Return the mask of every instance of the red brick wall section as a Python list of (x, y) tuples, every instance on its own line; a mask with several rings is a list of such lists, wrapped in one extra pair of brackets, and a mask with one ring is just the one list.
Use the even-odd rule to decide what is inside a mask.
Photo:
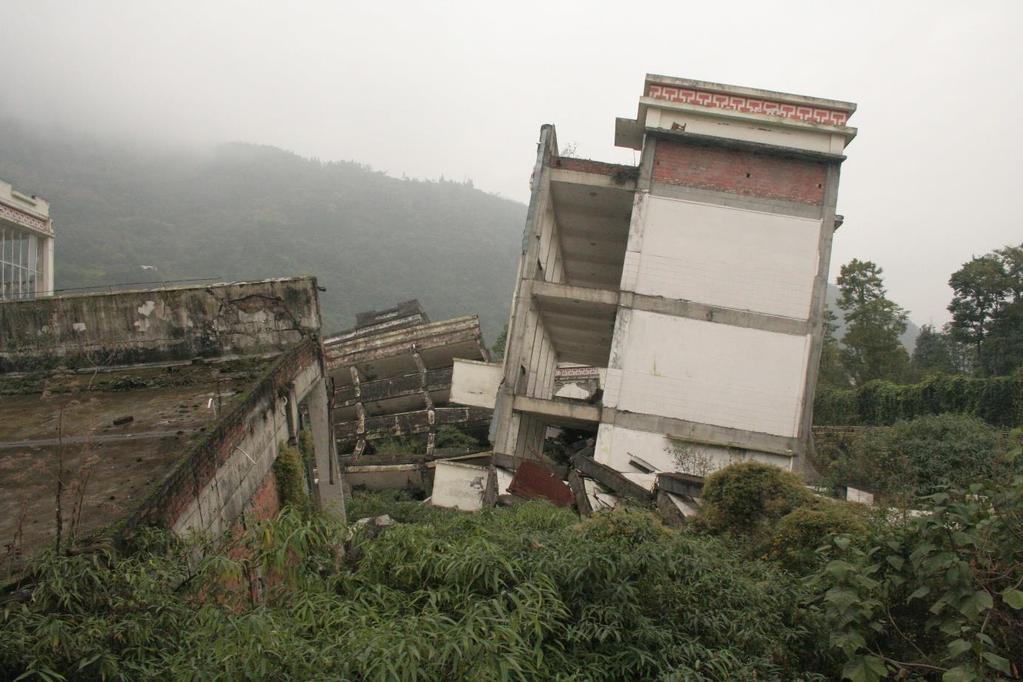
[(808, 204), (819, 204), (823, 201), (826, 172), (826, 163), (817, 161), (779, 157), (753, 152), (690, 144), (659, 138), (655, 152), (653, 170), (653, 181), (695, 188), (715, 190), (762, 198), (787, 200)]
[(248, 516), (256, 520), (265, 520), (274, 517), (280, 510), (280, 504), (274, 471), (271, 469), (264, 478), (260, 485), (249, 500), (247, 512)]

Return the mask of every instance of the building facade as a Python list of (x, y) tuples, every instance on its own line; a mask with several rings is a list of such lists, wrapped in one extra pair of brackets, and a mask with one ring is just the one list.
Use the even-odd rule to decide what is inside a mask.
[(52, 294), (54, 286), (53, 271), (54, 235), (48, 202), (38, 197), (26, 195), (13, 189), (10, 184), (0, 180), (0, 300), (14, 300)]
[[(841, 221), (835, 213), (843, 150), (857, 132), (846, 125), (856, 106), (850, 103), (648, 74), (636, 119), (617, 119), (615, 144), (641, 152), (638, 167), (560, 157), (554, 126), (542, 127), (503, 367), (456, 363), (453, 395), (469, 404), (494, 406), (494, 452), (530, 458), (541, 457), (548, 426), (590, 429), (596, 434), (594, 459), (621, 472), (641, 474), (678, 471), (703, 475), (736, 460), (756, 459), (798, 471), (811, 441), (812, 402), (823, 336), (825, 298), (833, 232)], [(598, 400), (572, 400), (555, 397), (557, 371), (569, 362), (599, 368), (603, 383)]]

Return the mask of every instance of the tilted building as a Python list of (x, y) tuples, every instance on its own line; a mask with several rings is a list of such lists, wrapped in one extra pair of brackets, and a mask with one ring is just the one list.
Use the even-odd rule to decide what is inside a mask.
[[(856, 106), (850, 103), (648, 74), (636, 119), (617, 119), (615, 145), (640, 151), (638, 167), (560, 157), (553, 125), (541, 129), (503, 366), (456, 362), (452, 400), (495, 408), (491, 439), (496, 453), (532, 458), (541, 456), (549, 425), (588, 429), (596, 432), (595, 460), (620, 472), (645, 473), (680, 471), (702, 475), (733, 461), (751, 458), (798, 470), (811, 441), (811, 410), (823, 335), (825, 298), (833, 232), (840, 221), (835, 212), (843, 151), (857, 132), (846, 125)], [(559, 367), (571, 363), (597, 367), (603, 382), (599, 400), (571, 400), (554, 396)]]
[(486, 436), (491, 410), (449, 404), (453, 359), (486, 360), (490, 357), (483, 342), (478, 317), (466, 316), (432, 323), (417, 300), (411, 300), (385, 310), (360, 313), (354, 328), (323, 340), (333, 391), (333, 416), (339, 454), (360, 457), (373, 441), (385, 438), (404, 438), (421, 435), (426, 437), (425, 455), (433, 454), (437, 430), (446, 425)]
[(53, 266), (54, 233), (48, 202), (41, 198), (24, 194), (13, 189), (10, 184), (0, 180), (0, 301), (30, 298), (52, 293), (54, 287)]

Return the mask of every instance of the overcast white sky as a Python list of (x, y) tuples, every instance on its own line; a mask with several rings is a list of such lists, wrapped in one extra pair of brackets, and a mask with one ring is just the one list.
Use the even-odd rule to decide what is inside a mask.
[(1023, 145), (1017, 121), (1023, 108), (1023, 1), (1008, 2), (678, 2), (348, 2), (340, 0), (282, 2), (184, 1), (0, 0), (0, 113), (94, 133), (202, 145), (234, 140), (271, 144), (326, 160), (357, 160), (397, 176), (471, 178), (479, 188), (524, 201), (541, 123), (556, 123), (561, 144), (576, 143), (578, 156), (632, 162), (633, 152), (613, 148), (614, 116), (634, 115), (645, 72), (651, 72), (855, 101), (860, 108), (851, 121), (861, 132), (848, 149), (838, 204), (847, 221), (836, 237), (832, 269), (854, 257), (875, 260), (884, 268), (891, 296), (920, 324), (946, 322), (947, 276), (969, 257), (1023, 238), (1017, 198)]

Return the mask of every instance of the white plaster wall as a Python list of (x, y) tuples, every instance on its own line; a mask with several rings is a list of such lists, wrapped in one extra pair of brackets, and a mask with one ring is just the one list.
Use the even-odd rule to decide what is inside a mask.
[[(649, 196), (640, 214), (639, 238), (630, 240), (630, 249), (639, 243), (638, 270), (634, 275), (634, 292), (801, 319), (809, 319), (813, 287), (818, 265), (819, 220), (752, 211), (654, 196)], [(631, 253), (630, 263), (636, 264), (636, 255)]]
[(494, 409), (496, 401), (496, 397), (503, 375), (503, 365), (495, 363), (486, 363), (455, 358), (453, 366), (452, 379), (450, 395), (450, 401), (459, 404)]
[(605, 403), (621, 410), (666, 416), (696, 422), (790, 437), (797, 436), (810, 341), (810, 337), (776, 333), (642, 311), (632, 310), (626, 327), (615, 332), (622, 335), (620, 370), (609, 370)]
[(629, 429), (606, 423), (599, 426), (594, 455), (596, 461), (622, 472), (632, 473), (641, 471), (629, 462), (635, 457), (663, 472), (678, 472), (704, 476), (733, 463), (750, 460), (759, 461), (789, 470), (794, 459), (789, 457), (745, 450), (693, 443), (688, 443), (668, 438), (663, 434)]

